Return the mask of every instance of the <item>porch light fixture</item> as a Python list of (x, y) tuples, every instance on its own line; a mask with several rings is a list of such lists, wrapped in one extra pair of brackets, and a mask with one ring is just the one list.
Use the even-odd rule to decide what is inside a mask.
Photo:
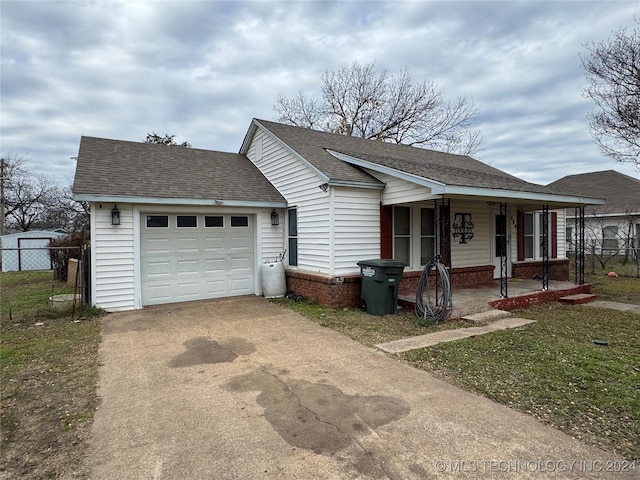
[(111, 224), (114, 225), (120, 225), (120, 210), (116, 207), (118, 206), (114, 204), (114, 206), (112, 210), (111, 211)]
[(329, 184), (328, 183), (324, 183), (320, 185), (319, 186), (319, 187), (322, 191), (326, 193), (327, 192), (329, 188)]
[(278, 226), (279, 224), (279, 215), (275, 209), (273, 209), (271, 213), (271, 225), (274, 226)]
[(455, 239), (459, 238), (459, 244), (466, 244), (468, 240), (473, 239), (474, 235), (473, 228), (474, 230), (474, 225), (472, 221), (472, 215), (469, 213), (455, 213), (454, 222), (452, 226), (452, 237)]

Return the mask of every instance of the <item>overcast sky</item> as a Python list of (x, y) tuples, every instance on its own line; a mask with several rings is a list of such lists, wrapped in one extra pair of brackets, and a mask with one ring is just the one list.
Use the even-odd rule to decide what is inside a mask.
[(581, 94), (586, 83), (579, 55), (587, 42), (606, 40), (620, 27), (635, 27), (634, 15), (640, 15), (640, 1), (484, 1), (354, 2), (90, 1), (1, 1), (1, 154), (27, 156), (36, 170), (70, 184), (81, 135), (143, 142), (148, 132), (175, 134), (178, 142), (187, 141), (197, 148), (238, 152), (252, 117), (275, 120), (273, 106), (279, 94), (293, 98), (299, 91), (319, 95), (322, 73), (350, 63), (375, 61), (378, 68), (393, 73), (407, 66), (417, 80), (434, 79), (452, 100), (466, 94), (480, 109), (475, 127), (481, 130), (485, 146), (476, 158), (529, 181), (546, 184), (567, 174), (612, 169), (640, 178), (636, 169), (601, 156), (590, 135), (586, 115), (595, 105)]

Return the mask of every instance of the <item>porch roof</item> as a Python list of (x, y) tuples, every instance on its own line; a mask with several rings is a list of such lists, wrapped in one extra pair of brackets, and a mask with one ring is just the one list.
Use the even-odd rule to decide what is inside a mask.
[(587, 205), (600, 205), (605, 203), (602, 199), (582, 197), (573, 193), (562, 192), (553, 188), (527, 182), (491, 167), (493, 171), (481, 169), (469, 170), (453, 165), (445, 165), (378, 156), (368, 154), (356, 156), (329, 150), (333, 156), (353, 165), (389, 175), (429, 188), (432, 195), (447, 198), (470, 198), (480, 201), (517, 203), (527, 209), (535, 210), (544, 204), (552, 208), (566, 208)]

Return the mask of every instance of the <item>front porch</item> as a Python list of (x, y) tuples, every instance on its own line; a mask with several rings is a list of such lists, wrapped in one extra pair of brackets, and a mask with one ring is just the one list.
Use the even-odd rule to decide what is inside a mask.
[[(590, 294), (590, 285), (586, 284), (579, 285), (571, 282), (548, 280), (548, 290), (543, 290), (542, 281), (531, 279), (509, 278), (508, 283), (509, 298), (500, 298), (500, 279), (493, 280), (473, 285), (452, 286), (452, 302), (453, 310), (450, 318), (458, 318), (494, 309), (507, 311), (527, 307), (531, 305), (557, 300), (562, 297), (579, 294)], [(398, 299), (399, 306), (406, 310), (411, 311), (415, 309), (415, 294), (400, 292)]]

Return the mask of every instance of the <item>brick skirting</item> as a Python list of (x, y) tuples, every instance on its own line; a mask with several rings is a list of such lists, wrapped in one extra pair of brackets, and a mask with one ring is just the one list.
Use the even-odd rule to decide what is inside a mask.
[[(531, 261), (527, 262), (512, 263), (512, 278), (523, 278), (530, 279), (535, 277), (541, 279), (543, 266), (541, 261)], [(568, 281), (569, 279), (569, 259), (556, 259), (552, 260), (549, 260), (549, 280)]]
[(286, 275), (287, 289), (295, 293), (326, 307), (333, 308), (360, 307), (361, 303), (360, 297), (361, 291), (361, 280), (360, 275), (353, 275), (341, 277), (335, 277), (319, 274), (314, 274), (292, 270), (286, 270)]
[[(292, 270), (286, 270), (287, 289), (295, 293), (326, 307), (333, 308), (360, 307), (361, 303), (361, 280), (360, 275), (352, 275), (341, 277), (335, 277)], [(453, 286), (470, 285), (480, 283), (484, 283), (493, 279), (493, 265), (484, 265), (486, 266), (454, 268), (451, 277)], [(418, 286), (422, 271), (405, 271), (397, 294), (414, 294)], [(435, 276), (432, 271), (431, 277)]]
[[(359, 307), (361, 303), (361, 280), (360, 275), (351, 275), (340, 277), (297, 271), (286, 269), (287, 289), (295, 293), (326, 307), (333, 308)], [(494, 265), (484, 265), (482, 266), (452, 268), (451, 273), (451, 280), (452, 286), (461, 286), (485, 283), (493, 280)], [(512, 278), (531, 278), (542, 273), (542, 261), (512, 263)], [(423, 271), (405, 271), (398, 290), (398, 295), (415, 295)], [(549, 280), (565, 281), (569, 280), (569, 259), (549, 260)], [(434, 275), (432, 271), (430, 281)]]
[[(452, 286), (462, 286), (488, 282), (492, 280), (494, 267), (491, 265), (483, 265), (485, 266), (467, 267), (463, 267), (453, 268), (450, 272)], [(410, 271), (404, 272), (400, 287), (400, 294), (410, 294), (414, 295), (417, 289), (423, 271)], [(432, 286), (433, 279), (435, 275), (434, 270), (430, 274), (430, 285)]]

